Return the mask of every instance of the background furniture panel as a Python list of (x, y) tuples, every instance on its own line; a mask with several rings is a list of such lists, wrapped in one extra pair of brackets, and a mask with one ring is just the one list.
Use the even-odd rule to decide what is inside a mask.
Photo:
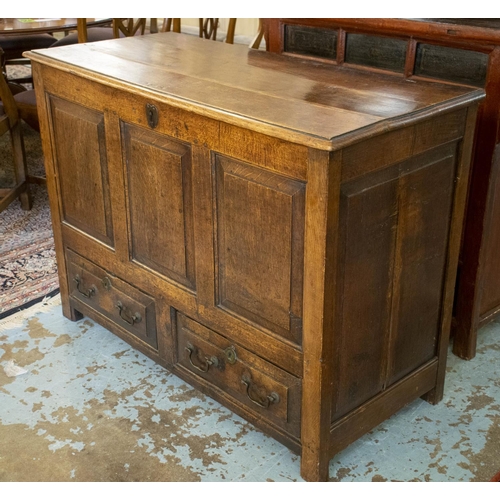
[[(462, 241), (457, 282), (453, 326), (454, 343), (453, 352), (466, 360), (475, 357), (477, 330), (500, 314), (500, 267), (497, 256), (500, 239), (500, 190), (499, 162), (494, 160), (494, 153), (500, 138), (500, 25), (499, 19), (358, 19), (325, 18), (321, 19), (263, 19), (268, 50), (293, 56), (319, 59), (338, 64), (354, 64), (378, 71), (390, 71), (415, 80), (435, 80), (455, 82), (484, 88), (487, 94), (479, 112), (466, 216)], [(404, 41), (406, 48), (404, 71), (401, 71), (401, 55), (387, 53), (386, 65), (375, 64), (382, 39)], [(364, 37), (368, 57), (353, 60), (347, 57), (351, 37)], [(329, 47), (333, 39), (337, 40), (336, 59), (324, 54), (321, 47)], [(291, 33), (307, 33), (307, 36), (290, 36)]]
[[(500, 301), (500, 289), (498, 282), (495, 278), (500, 277), (500, 260), (499, 256), (500, 244), (500, 230), (498, 230), (498, 221), (500, 221), (500, 181), (499, 177), (500, 169), (500, 145), (497, 143), (492, 163), (493, 167), (492, 177), (491, 181), (492, 189), (490, 193), (491, 199), (491, 211), (488, 215), (489, 219), (484, 220), (486, 225), (492, 228), (489, 243), (485, 250), (485, 254), (483, 262), (484, 270), (482, 271), (485, 277), (490, 277), (484, 279), (483, 288), (481, 296), (480, 311), (489, 311), (492, 315), (492, 319), (496, 316), (496, 312)], [(484, 321), (490, 320), (485, 312)]]
[(287, 25), (284, 32), (286, 51), (292, 53), (316, 56), (335, 60), (337, 55), (337, 50), (338, 36), (337, 31), (326, 29), (319, 29), (299, 26)]
[(407, 41), (398, 39), (353, 33), (349, 33), (346, 37), (346, 46), (344, 59), (346, 63), (357, 64), (372, 67), (400, 72), (404, 71), (406, 57)]
[(415, 75), (453, 81), (458, 83), (483, 87), (486, 81), (488, 62), (488, 55), (484, 53), (458, 48), (448, 47), (423, 43), (418, 43), (416, 49), (415, 67), (414, 71)]

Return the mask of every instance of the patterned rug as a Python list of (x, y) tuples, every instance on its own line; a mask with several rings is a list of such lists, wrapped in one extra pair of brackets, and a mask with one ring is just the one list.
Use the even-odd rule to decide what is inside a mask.
[[(22, 211), (19, 200), (14, 201), (7, 209), (0, 214), (0, 318), (3, 318), (57, 293), (59, 288), (47, 191), (46, 186), (30, 185), (33, 201), (32, 211)], [(39, 134), (23, 123), (23, 130), (27, 160), (28, 172), (33, 175), (44, 175), (43, 156)], [(4, 134), (0, 139), (0, 187), (9, 187), (15, 184), (12, 154), (9, 134)]]

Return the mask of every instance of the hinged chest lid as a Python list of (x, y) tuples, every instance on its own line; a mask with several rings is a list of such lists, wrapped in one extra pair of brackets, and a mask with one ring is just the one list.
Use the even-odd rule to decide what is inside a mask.
[(365, 71), (249, 49), (242, 45), (231, 45), (177, 33), (160, 33), (148, 35), (32, 51), (25, 54), (33, 60), (108, 85), (160, 100), (203, 115), (296, 143), (325, 150), (332, 150), (357, 140), (368, 133), (373, 134), (423, 119), (436, 113), (459, 108), (484, 97), (483, 90), (440, 83), (405, 80), (396, 75)]

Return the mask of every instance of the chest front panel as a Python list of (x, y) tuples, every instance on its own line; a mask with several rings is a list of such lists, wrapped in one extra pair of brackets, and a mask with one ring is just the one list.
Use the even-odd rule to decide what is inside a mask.
[(123, 158), (124, 158), (128, 215), (130, 223), (130, 259), (191, 289), (195, 289), (194, 260), (193, 206), (191, 183), (191, 149), (189, 145), (142, 128), (124, 123), (122, 127)]
[(64, 222), (86, 233), (108, 245), (113, 247), (113, 228), (111, 220), (111, 205), (109, 187), (109, 179), (103, 113), (54, 97), (50, 98), (54, 126), (53, 134), (56, 151), (56, 165), (61, 193), (62, 215)]
[(304, 206), (305, 184), (233, 159), (217, 156), (215, 161), (216, 197), (217, 201), (215, 219), (217, 229), (216, 236), (217, 306), (299, 344), (301, 339), (303, 250), (304, 244)]

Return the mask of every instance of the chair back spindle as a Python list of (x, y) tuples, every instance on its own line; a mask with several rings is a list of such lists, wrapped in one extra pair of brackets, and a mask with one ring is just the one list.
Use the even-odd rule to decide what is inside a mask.
[(120, 38), (120, 32), (124, 34), (127, 37), (134, 36), (138, 31), (142, 35), (144, 34), (146, 25), (146, 18), (139, 18), (134, 21), (134, 18), (113, 18), (113, 34), (114, 38)]

